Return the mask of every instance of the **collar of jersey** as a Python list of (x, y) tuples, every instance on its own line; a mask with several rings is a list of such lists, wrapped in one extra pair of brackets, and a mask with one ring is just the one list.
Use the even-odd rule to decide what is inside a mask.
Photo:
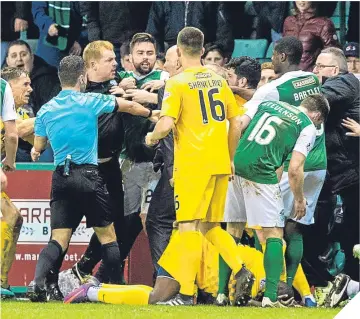
[(147, 77), (153, 73), (157, 71), (160, 71), (158, 70), (152, 70), (152, 71), (145, 75), (141, 75), (139, 76), (133, 72), (132, 73), (132, 77), (133, 77), (138, 81), (139, 81)]

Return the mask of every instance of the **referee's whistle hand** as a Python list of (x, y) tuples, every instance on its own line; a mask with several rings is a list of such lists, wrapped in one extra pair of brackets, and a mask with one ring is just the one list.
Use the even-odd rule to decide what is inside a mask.
[(31, 157), (33, 162), (34, 160), (34, 162), (39, 160), (40, 154), (40, 152), (37, 152), (34, 148), (34, 146), (31, 151)]

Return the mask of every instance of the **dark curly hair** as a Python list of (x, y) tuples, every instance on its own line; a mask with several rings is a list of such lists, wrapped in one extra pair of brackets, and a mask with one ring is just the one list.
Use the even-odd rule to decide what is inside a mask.
[(238, 79), (243, 77), (247, 79), (248, 85), (251, 89), (256, 89), (261, 77), (261, 67), (260, 63), (253, 58), (246, 56), (239, 57), (233, 58), (224, 66), (228, 69), (234, 69), (236, 75), (237, 75)]
[(217, 51), (223, 58), (226, 58), (227, 57), (224, 50), (222, 45), (221, 44), (213, 43), (207, 43), (204, 47), (205, 50), (203, 55), (202, 58), (203, 59), (205, 59), (208, 54), (209, 53), (213, 51)]

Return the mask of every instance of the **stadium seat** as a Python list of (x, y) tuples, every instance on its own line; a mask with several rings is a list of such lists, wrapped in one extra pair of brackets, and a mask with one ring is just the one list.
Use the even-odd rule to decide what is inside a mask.
[(268, 46), (268, 41), (265, 39), (235, 39), (234, 51), (233, 52), (232, 57), (248, 56), (254, 58), (265, 58), (266, 52), (266, 50)]
[(29, 39), (25, 40), (29, 45), (31, 49), (33, 54), (35, 54), (37, 49), (38, 39)]
[(275, 43), (273, 42), (271, 42), (268, 48), (266, 53), (266, 57), (267, 59), (271, 59), (273, 52)]
[(27, 36), (27, 31), (24, 31), (20, 32), (20, 39), (28, 43), (30, 47), (33, 54), (35, 54), (37, 49), (38, 39), (28, 39)]

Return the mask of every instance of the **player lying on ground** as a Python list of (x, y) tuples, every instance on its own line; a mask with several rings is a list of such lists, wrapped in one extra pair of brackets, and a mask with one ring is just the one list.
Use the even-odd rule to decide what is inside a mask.
[[(219, 280), (216, 300), (215, 300), (214, 304), (220, 306), (226, 306), (232, 303), (232, 293), (228, 291), (232, 286), (231, 282), (231, 278), (232, 272), (228, 273), (224, 268), (220, 257), (218, 266), (219, 270)], [(305, 274), (300, 263), (295, 276), (293, 283), (293, 288), (296, 289), (302, 299), (302, 304), (308, 308), (307, 299), (310, 299), (316, 306), (316, 300), (312, 293), (308, 282)], [(281, 281), (286, 282), (287, 280), (287, 271), (285, 261), (285, 255), (286, 245), (287, 244), (283, 243), (284, 266), (283, 271), (280, 278)], [(258, 240), (255, 234), (255, 249), (260, 252), (263, 256), (265, 245), (260, 245), (260, 242), (257, 243)], [(256, 230), (247, 228), (246, 227), (245, 231), (249, 237), (253, 237), (256, 231), (262, 227), (256, 227)], [(262, 281), (265, 283), (265, 276)]]
[[(87, 283), (76, 289), (65, 297), (65, 303), (100, 302), (115, 304), (129, 304), (133, 305), (160, 304), (174, 297), (179, 292), (180, 288), (178, 281), (169, 274), (164, 268), (160, 267), (154, 288), (142, 285), (131, 285), (127, 286), (103, 284), (97, 285), (95, 282)], [(197, 303), (208, 303), (212, 304), (217, 293), (218, 287), (218, 264), (219, 254), (214, 246), (203, 237), (203, 244), (202, 261), (199, 268), (196, 283), (199, 289), (198, 294)], [(263, 265), (263, 254), (251, 247), (241, 245), (237, 247), (237, 253), (243, 257), (245, 265), (254, 275), (250, 280), (246, 294), (247, 300), (253, 299), (250, 304), (253, 306), (262, 306), (258, 302), (262, 297), (265, 284), (265, 271)], [(278, 295), (281, 296), (281, 302), (286, 305), (293, 305), (293, 290), (282, 281), (278, 287)], [(236, 281), (233, 276), (229, 286), (231, 293), (230, 299), (234, 301)], [(162, 266), (161, 258), (158, 265)], [(178, 238), (175, 233), (172, 237)], [(242, 278), (246, 281), (247, 278)]]

